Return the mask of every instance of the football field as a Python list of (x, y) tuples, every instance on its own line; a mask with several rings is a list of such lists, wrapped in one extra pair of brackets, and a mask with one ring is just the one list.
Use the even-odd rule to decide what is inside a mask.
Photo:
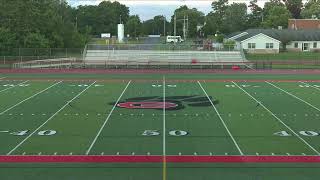
[[(114, 169), (112, 173), (128, 171), (141, 179), (155, 176), (159, 179), (178, 179), (179, 169), (171, 170), (176, 164), (170, 161), (170, 156), (190, 156), (194, 157), (213, 156), (318, 156), (320, 152), (320, 82), (304, 80), (268, 80), (264, 79), (246, 80), (220, 80), (208, 79), (187, 80), (172, 78), (162, 75), (157, 78), (151, 79), (140, 79), (130, 78), (109, 80), (95, 79), (32, 79), (4, 78), (0, 80), (0, 155), (34, 156), (62, 156), (88, 155), (111, 156), (157, 156), (163, 157), (159, 163), (127, 164), (121, 164), (120, 171)], [(221, 170), (224, 165), (195, 162), (192, 164), (179, 164), (180, 168), (204, 174), (215, 172), (209, 168), (213, 166)], [(136, 171), (132, 166), (143, 167), (147, 172)], [(250, 164), (242, 165), (236, 164), (234, 169), (244, 168)], [(112, 169), (119, 165), (106, 164)], [(276, 164), (271, 166), (271, 169), (280, 165)], [(98, 168), (107, 168), (100, 164)], [(224, 173), (229, 173), (225, 168)]]

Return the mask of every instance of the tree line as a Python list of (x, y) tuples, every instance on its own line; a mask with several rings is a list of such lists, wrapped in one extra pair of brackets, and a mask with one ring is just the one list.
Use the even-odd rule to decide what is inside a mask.
[(226, 34), (251, 28), (276, 28), (279, 26), (286, 28), (289, 18), (320, 18), (320, 0), (310, 0), (303, 4), (302, 0), (271, 0), (265, 3), (264, 7), (259, 7), (256, 0), (250, 1), (249, 5), (242, 3), (231, 3), (227, 0), (218, 0), (211, 3), (212, 11), (206, 14), (194, 8), (190, 8), (186, 6), (182, 6), (176, 9), (173, 15), (168, 19), (161, 15), (145, 21), (141, 21), (139, 15), (130, 15), (129, 8), (118, 2), (103, 1), (98, 6), (91, 5), (72, 7), (64, 0), (0, 0), (0, 49), (16, 47), (37, 48), (81, 48), (89, 41), (90, 37), (104, 33), (110, 33), (115, 36), (117, 32), (117, 25), (120, 21), (125, 24), (125, 33), (130, 35), (130, 37), (136, 37), (151, 34), (173, 34), (174, 18), (176, 17), (177, 35), (183, 35), (183, 19), (188, 16), (188, 26), (187, 37), (207, 36), (217, 34)]

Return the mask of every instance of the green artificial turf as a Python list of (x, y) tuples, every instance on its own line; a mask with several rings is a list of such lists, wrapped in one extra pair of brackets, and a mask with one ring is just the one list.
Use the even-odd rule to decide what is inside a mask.
[[(29, 80), (40, 75), (11, 75), (1, 75), (6, 78), (0, 81), (0, 155), (23, 155), (164, 155), (254, 155), (317, 155), (320, 150), (319, 126), (320, 118), (320, 82), (273, 82), (269, 79), (320, 79), (315, 75), (283, 75), (279, 77), (272, 75), (239, 75), (193, 75), (166, 75), (163, 82), (164, 75), (111, 75), (77, 75), (41, 75), (42, 81)], [(1, 163), (0, 168), (0, 179), (7, 179), (72, 179), (100, 179), (105, 176), (114, 179), (162, 179), (162, 163), (150, 164), (146, 163), (90, 164), (11, 164)], [(318, 176), (318, 164), (280, 164), (203, 163), (167, 163), (167, 179), (246, 179), (313, 179)], [(137, 105), (142, 102), (164, 102), (175, 104), (177, 108), (163, 109), (163, 104), (153, 109), (134, 109), (119, 107), (121, 103), (132, 102)], [(255, 79), (262, 78), (260, 82), (232, 81), (232, 79)], [(173, 79), (186, 79), (192, 77), (196, 82), (169, 81)], [(226, 79), (226, 82), (209, 82), (202, 79)], [(115, 81), (95, 82), (95, 79), (119, 79)], [(129, 81), (133, 79), (149, 79), (149, 81)], [(70, 80), (59, 81), (63, 77)], [(10, 80), (10, 78), (20, 79), (24, 80)]]

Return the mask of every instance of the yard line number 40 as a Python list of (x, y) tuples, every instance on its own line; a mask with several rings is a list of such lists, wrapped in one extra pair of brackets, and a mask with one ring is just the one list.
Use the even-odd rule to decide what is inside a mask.
[[(41, 130), (43, 131), (39, 131), (37, 134), (37, 135), (42, 136), (51, 136), (56, 134), (57, 132), (54, 130)], [(29, 131), (30, 130), (21, 130), (23, 131), (10, 132), (11, 135), (18, 136), (23, 136), (28, 135)]]
[[(320, 133), (312, 131), (299, 131), (299, 135), (300, 134), (304, 136), (308, 136), (310, 137), (315, 136), (319, 136), (320, 134)], [(292, 136), (291, 134), (286, 131), (280, 131), (273, 134), (275, 135), (284, 137), (288, 136)]]

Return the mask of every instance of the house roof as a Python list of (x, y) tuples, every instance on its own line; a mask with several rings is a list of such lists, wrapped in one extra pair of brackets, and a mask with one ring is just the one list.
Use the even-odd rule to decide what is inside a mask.
[(320, 20), (318, 19), (289, 19), (288, 22), (288, 28), (291, 29), (316, 29), (320, 30)]
[[(235, 38), (236, 41), (242, 41), (261, 33), (277, 40), (282, 41), (320, 41), (320, 30), (295, 30), (285, 29), (281, 30), (275, 29), (249, 29), (244, 32), (247, 32), (248, 34)], [(239, 33), (235, 33), (230, 37), (229, 35), (229, 39), (238, 35), (242, 33), (243, 32), (237, 32)]]

